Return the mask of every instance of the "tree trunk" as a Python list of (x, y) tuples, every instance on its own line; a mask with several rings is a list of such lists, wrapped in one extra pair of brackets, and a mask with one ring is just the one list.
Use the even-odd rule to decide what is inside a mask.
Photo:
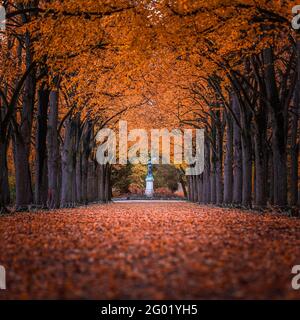
[(61, 173), (62, 177), (61, 182), (61, 207), (72, 207), (72, 178), (74, 175), (73, 167), (74, 147), (74, 135), (75, 133), (72, 119), (67, 119), (65, 127), (65, 135), (62, 147), (61, 156)]
[[(233, 123), (233, 142), (234, 146), (233, 165), (233, 203), (237, 205), (242, 203), (242, 194), (243, 178), (242, 155), (241, 134), (241, 130), (237, 122), (235, 120)], [(233, 95), (232, 102), (232, 108), (237, 120), (240, 121), (240, 113), (239, 102), (236, 96), (237, 95)]]
[(47, 202), (48, 181), (47, 164), (47, 148), (46, 144), (47, 136), (47, 117), (49, 101), (49, 89), (45, 87), (44, 83), (40, 88), (38, 94), (38, 112), (37, 119), (36, 140), (36, 144), (35, 148), (36, 152), (35, 173), (35, 203), (40, 206), (45, 207)]
[(7, 154), (7, 143), (2, 141), (2, 137), (0, 137), (0, 171), (1, 169), (0, 176), (0, 213), (4, 212), (5, 214), (7, 211), (6, 206), (9, 204), (10, 200), (10, 196), (8, 178)]
[(105, 202), (105, 165), (99, 165), (99, 178), (98, 182), (99, 184), (98, 189), (99, 199), (101, 202)]
[(243, 177), (242, 198), (242, 202), (243, 206), (248, 207), (252, 206), (251, 205), (252, 197), (252, 165), (251, 138), (250, 134), (249, 134), (245, 132), (243, 135), (242, 140), (242, 144), (243, 166)]
[(193, 193), (194, 197), (193, 202), (198, 202), (198, 176), (194, 175), (193, 178), (193, 187), (194, 191)]
[[(297, 104), (298, 108), (293, 111), (291, 125), (291, 137), (290, 156), (291, 160), (290, 181), (290, 204), (291, 206), (295, 206), (297, 204), (298, 200), (298, 168), (299, 146), (299, 142), (297, 141), (298, 131), (298, 116), (299, 104)], [(297, 96), (300, 90), (300, 85), (296, 94)], [(298, 80), (299, 85), (300, 84), (300, 80)]]
[(111, 201), (112, 192), (111, 187), (111, 166), (108, 164), (106, 164), (105, 169), (105, 203), (107, 203)]
[(217, 128), (216, 133), (216, 150), (217, 154), (216, 159), (216, 201), (217, 205), (222, 205), (223, 201), (223, 174), (222, 176), (223, 168), (223, 128), (221, 116), (219, 111), (215, 113), (218, 120)]
[(81, 167), (82, 159), (82, 155), (80, 151), (81, 150), (77, 150), (76, 155), (76, 202), (77, 204), (81, 204), (83, 199), (82, 198), (82, 165)]
[(274, 176), (273, 163), (273, 159), (272, 152), (269, 148), (268, 153), (268, 190), (269, 202), (272, 206), (274, 203)]
[(211, 202), (212, 204), (216, 204), (216, 199), (217, 201), (216, 194), (216, 169), (217, 171), (216, 159), (217, 155), (216, 154), (216, 134), (215, 129), (214, 127), (211, 134), (212, 136), (212, 145), (211, 164), (210, 183)]
[(241, 135), (242, 145), (242, 165), (243, 171), (242, 194), (242, 205), (246, 207), (251, 207), (252, 199), (252, 151), (251, 128), (251, 114), (249, 110), (242, 104), (242, 101), (239, 101), (240, 115), (242, 131), (242, 137)]
[(95, 174), (94, 165), (93, 161), (89, 160), (88, 163), (88, 171), (87, 188), (87, 198), (89, 203), (94, 201), (94, 193), (95, 189), (94, 182)]
[(82, 172), (81, 181), (81, 195), (82, 201), (86, 206), (88, 202), (87, 194), (88, 190), (88, 188), (87, 190), (88, 176), (88, 162), (91, 150), (91, 142), (93, 126), (91, 121), (88, 120), (85, 124), (84, 127), (82, 137), (82, 144), (83, 150), (82, 148), (81, 168)]
[(188, 198), (188, 194), (185, 180), (184, 179), (183, 175), (180, 171), (179, 176), (179, 181), (182, 187), (182, 188), (184, 195), (185, 198)]
[(265, 81), (271, 114), (272, 124), (272, 140), (273, 162), (274, 184), (274, 204), (278, 206), (287, 206), (287, 170), (286, 137), (286, 122), (284, 108), (280, 101), (276, 81), (274, 66), (273, 48), (268, 48), (264, 50), (265, 77)]
[(81, 194), (82, 202), (85, 206), (86, 205), (88, 204), (87, 193), (87, 187), (88, 169), (88, 156), (85, 152), (82, 156), (82, 185)]
[(231, 113), (230, 115), (229, 112), (226, 112), (226, 151), (224, 167), (224, 203), (227, 204), (231, 204), (233, 200), (233, 126)]
[(298, 134), (299, 111), (300, 109), (300, 40), (298, 37), (296, 42), (297, 52), (297, 83), (295, 87), (294, 96), (294, 106), (291, 118), (291, 137), (290, 156), (291, 160), (290, 181), (290, 205), (293, 206), (297, 205), (298, 201), (298, 168), (299, 146), (299, 141), (297, 140)]
[(255, 205), (258, 207), (262, 207), (266, 206), (267, 202), (267, 177), (268, 167), (267, 144), (267, 138), (266, 134), (267, 122), (265, 108), (262, 108), (261, 112), (255, 116), (254, 127), (254, 140), (255, 162)]
[[(31, 144), (31, 136), (34, 105), (36, 84), (36, 79), (35, 70), (32, 70), (25, 80), (20, 125), (14, 128), (14, 153), (16, 177), (16, 211), (27, 211), (29, 206), (33, 201), (33, 195), (31, 181), (31, 177), (29, 161)], [(30, 50), (30, 40), (28, 32), (25, 36), (26, 48), (26, 68), (30, 68), (32, 62), (32, 58)]]
[(204, 191), (203, 199), (204, 203), (210, 203), (211, 201), (211, 188), (210, 181), (211, 183), (210, 176), (210, 172), (211, 168), (210, 163), (210, 156), (211, 158), (210, 151), (210, 143), (207, 137), (207, 132), (206, 134), (204, 148), (205, 148), (204, 153), (205, 158), (204, 159), (205, 163), (204, 164), (203, 183), (203, 193)]
[(49, 106), (49, 116), (47, 137), (48, 147), (48, 195), (47, 204), (49, 209), (55, 209), (59, 207), (59, 186), (58, 182), (59, 158), (58, 133), (57, 129), (58, 127), (58, 106), (59, 94), (58, 90), (59, 86), (59, 82), (56, 77), (54, 81), (57, 88), (51, 91), (49, 101), (50, 101)]
[(198, 201), (199, 203), (203, 203), (203, 174), (202, 174), (198, 176)]

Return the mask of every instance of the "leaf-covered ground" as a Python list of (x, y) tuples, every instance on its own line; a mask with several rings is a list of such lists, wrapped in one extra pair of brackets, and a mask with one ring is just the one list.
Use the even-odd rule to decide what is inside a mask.
[(7, 291), (0, 291), (0, 299), (55, 298), (129, 299), (134, 298), (140, 299), (256, 298), (300, 298), (300, 292), (291, 289), (291, 269), (293, 265), (300, 264), (300, 220), (274, 215), (262, 215), (234, 210), (207, 207), (186, 203), (119, 203), (107, 205), (96, 205), (84, 208), (7, 216), (0, 218), (0, 263), (7, 268)]

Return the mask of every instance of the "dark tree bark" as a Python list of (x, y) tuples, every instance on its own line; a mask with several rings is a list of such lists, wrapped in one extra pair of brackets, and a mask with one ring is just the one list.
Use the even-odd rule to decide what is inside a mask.
[(74, 142), (75, 134), (75, 130), (74, 123), (70, 117), (66, 122), (65, 127), (65, 134), (61, 154), (61, 177), (62, 175), (61, 184), (61, 207), (73, 207), (72, 200), (72, 193), (73, 189), (72, 184), (74, 173), (74, 166), (73, 162), (75, 150), (75, 140)]
[[(8, 111), (8, 109), (3, 102), (2, 106), (2, 100), (0, 97), (0, 214), (8, 212), (7, 206), (10, 202), (10, 193), (8, 177), (8, 168), (7, 157), (8, 147), (10, 140), (10, 131), (8, 125), (4, 125), (3, 121)], [(5, 90), (5, 95), (7, 94), (7, 90)]]
[(267, 154), (268, 150), (267, 145), (267, 131), (266, 133), (267, 125), (267, 119), (264, 104), (260, 111), (255, 115), (254, 124), (254, 140), (255, 162), (255, 205), (258, 207), (262, 207), (266, 206), (267, 202), (267, 184), (268, 162), (268, 158)]
[(47, 136), (47, 122), (49, 99), (49, 91), (44, 82), (39, 89), (38, 94), (38, 112), (37, 117), (36, 140), (36, 144), (35, 148), (36, 150), (35, 173), (35, 202), (37, 205), (46, 206), (47, 201), (48, 183), (47, 160), (47, 148), (46, 144)]
[(56, 88), (51, 91), (49, 101), (49, 116), (47, 137), (48, 149), (48, 195), (47, 204), (49, 209), (55, 209), (59, 207), (59, 185), (58, 181), (59, 171), (59, 162), (58, 127), (58, 115), (59, 85), (59, 81), (57, 77), (54, 80)]
[(76, 202), (77, 204), (81, 204), (83, 200), (82, 197), (82, 165), (81, 167), (82, 159), (82, 155), (80, 151), (81, 150), (77, 150), (76, 155)]
[(290, 156), (291, 160), (290, 181), (290, 204), (291, 206), (295, 206), (297, 204), (298, 200), (298, 169), (299, 147), (299, 141), (297, 141), (298, 131), (298, 117), (299, 103), (298, 105), (298, 109), (295, 109), (292, 115), (291, 128), (291, 135)]
[(216, 159), (216, 201), (217, 205), (221, 205), (223, 202), (223, 174), (222, 176), (223, 168), (223, 126), (220, 112), (218, 110), (216, 113), (217, 122), (216, 135), (216, 154), (217, 152)]
[(98, 189), (99, 199), (101, 202), (105, 202), (105, 165), (99, 165), (99, 169), (98, 167), (99, 173), (99, 177), (98, 184), (99, 182)]
[(194, 199), (194, 193), (193, 180), (193, 176), (191, 176), (193, 175), (189, 176), (189, 183), (190, 197), (190, 201), (192, 201), (193, 203)]
[(251, 112), (244, 106), (242, 101), (239, 101), (240, 112), (241, 126), (242, 130), (241, 134), (242, 154), (242, 168), (243, 173), (242, 192), (242, 205), (246, 207), (250, 207), (252, 203), (252, 150), (251, 127)]
[(297, 39), (296, 47), (297, 49), (297, 82), (295, 87), (294, 96), (294, 102), (291, 119), (291, 130), (290, 153), (291, 163), (290, 178), (290, 205), (293, 206), (297, 205), (298, 201), (298, 163), (299, 151), (298, 130), (299, 115), (300, 105), (300, 39)]
[(82, 156), (82, 163), (81, 161), (82, 168), (81, 187), (82, 185), (81, 193), (82, 204), (87, 205), (88, 204), (87, 193), (87, 187), (88, 169), (88, 156), (85, 151)]
[(211, 201), (211, 188), (210, 181), (211, 183), (210, 174), (211, 169), (210, 162), (211, 157), (210, 148), (210, 143), (207, 134), (207, 132), (205, 132), (205, 142), (204, 149), (205, 147), (204, 153), (204, 157), (205, 157), (204, 161), (205, 161), (204, 165), (203, 182), (203, 199), (204, 203), (210, 203)]
[(188, 187), (189, 201), (193, 201), (193, 190), (194, 192), (193, 187), (193, 182), (191, 174), (189, 177), (188, 175)]
[(231, 204), (233, 201), (233, 122), (231, 114), (228, 111), (225, 113), (226, 117), (226, 152), (224, 164), (224, 203), (227, 204)]
[(4, 212), (6, 214), (7, 210), (6, 206), (9, 204), (10, 200), (10, 195), (8, 179), (8, 175), (7, 154), (7, 141), (3, 141), (2, 137), (0, 137), (0, 171), (1, 169), (0, 176), (0, 213)]
[(272, 126), (272, 141), (273, 163), (274, 185), (274, 204), (278, 206), (287, 206), (287, 164), (286, 141), (287, 143), (286, 134), (286, 122), (284, 108), (281, 103), (278, 92), (274, 64), (273, 48), (268, 48), (264, 50), (265, 78), (265, 83), (267, 91), (267, 95), (271, 112)]
[(92, 128), (92, 123), (91, 121), (87, 121), (84, 127), (84, 131), (82, 135), (82, 143), (83, 147), (82, 160), (81, 164), (82, 166), (82, 178), (81, 176), (82, 182), (81, 180), (82, 188), (82, 192), (81, 196), (82, 198), (82, 202), (86, 205), (88, 202), (87, 194), (88, 190), (87, 191), (88, 177), (88, 162), (91, 150), (91, 146)]
[[(242, 154), (241, 131), (241, 129), (235, 120), (233, 123), (233, 142), (234, 146), (233, 165), (233, 203), (237, 205), (242, 203), (242, 196), (243, 176), (243, 168), (242, 161), (243, 163)], [(233, 94), (232, 101), (232, 109), (236, 116), (237, 122), (238, 120), (240, 124), (240, 111), (239, 102), (237, 96)]]
[(198, 202), (198, 176), (194, 175), (193, 178), (193, 191), (194, 189), (193, 193), (194, 199), (193, 197), (193, 202)]
[(269, 202), (272, 206), (274, 203), (274, 178), (273, 161), (272, 150), (269, 150), (272, 148), (268, 148), (268, 190)]
[(202, 174), (198, 176), (198, 201), (199, 203), (203, 203), (203, 174)]
[(243, 166), (243, 179), (242, 198), (242, 202), (243, 206), (248, 207), (252, 206), (251, 205), (252, 199), (252, 153), (251, 138), (250, 133), (244, 133), (242, 139), (242, 144)]
[(210, 178), (210, 189), (211, 199), (210, 199), (212, 204), (216, 204), (216, 199), (217, 201), (216, 194), (216, 174), (217, 166), (216, 144), (216, 129), (214, 124), (212, 124), (211, 137), (211, 147), (212, 151), (211, 156), (211, 164), (210, 169), (211, 167)]
[(95, 196), (94, 198), (95, 190), (95, 176), (96, 176), (95, 172), (95, 168), (94, 161), (90, 160), (88, 162), (88, 171), (87, 188), (87, 195), (88, 201), (89, 203), (95, 201)]
[[(24, 211), (28, 210), (29, 205), (33, 203), (33, 194), (31, 182), (31, 177), (29, 161), (31, 145), (31, 138), (33, 114), (35, 98), (36, 78), (35, 69), (33, 69), (26, 78), (24, 86), (23, 99), (20, 125), (17, 124), (17, 120), (15, 117), (14, 124), (14, 154), (16, 178), (16, 211)], [(30, 70), (32, 62), (32, 56), (30, 46), (31, 43), (28, 32), (25, 36), (26, 56), (26, 68)]]
[(93, 164), (94, 166), (94, 174), (93, 178), (94, 188), (93, 201), (98, 201), (98, 190), (99, 182), (98, 184), (99, 177), (99, 173), (98, 166), (99, 166), (96, 160), (95, 159)]
[(106, 203), (110, 202), (112, 197), (111, 180), (111, 166), (108, 164), (106, 164), (105, 167), (105, 203)]

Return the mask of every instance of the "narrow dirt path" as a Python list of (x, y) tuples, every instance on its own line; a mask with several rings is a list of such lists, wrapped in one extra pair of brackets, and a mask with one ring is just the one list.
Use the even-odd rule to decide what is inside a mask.
[(116, 203), (108, 205), (95, 205), (90, 207), (29, 214), (18, 214), (0, 218), (0, 264), (5, 266), (7, 273), (7, 291), (0, 291), (0, 299), (57, 298), (129, 299), (134, 298), (141, 299), (262, 298), (300, 298), (300, 291), (296, 291), (291, 288), (292, 266), (300, 263), (300, 220), (274, 215), (261, 215), (233, 210), (200, 206), (188, 203)]

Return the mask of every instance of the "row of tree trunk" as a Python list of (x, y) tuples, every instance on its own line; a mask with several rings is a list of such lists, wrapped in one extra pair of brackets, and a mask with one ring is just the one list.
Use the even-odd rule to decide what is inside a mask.
[(36, 137), (36, 163), (35, 192), (35, 203), (42, 206), (52, 209), (62, 207), (73, 207), (80, 204), (86, 204), (97, 201), (107, 202), (111, 200), (111, 190), (110, 179), (111, 169), (109, 165), (99, 165), (95, 159), (94, 124), (92, 120), (81, 121), (79, 113), (72, 115), (72, 113), (68, 114), (64, 119), (63, 125), (58, 122), (59, 81), (54, 80), (57, 88), (49, 93), (48, 89), (42, 87), (39, 92), (39, 120)]
[[(111, 169), (108, 165), (100, 166), (95, 160), (94, 126), (96, 122), (87, 117), (83, 121), (79, 113), (74, 111), (76, 107), (64, 108), (59, 107), (60, 97), (60, 77), (52, 77), (52, 85), (48, 84), (51, 75), (47, 74), (47, 56), (40, 65), (35, 61), (32, 36), (26, 27), (24, 33), (8, 32), (5, 41), (1, 42), (1, 49), (5, 54), (5, 62), (11, 61), (11, 77), (1, 77), (0, 92), (0, 212), (6, 211), (9, 205), (15, 204), (17, 211), (28, 210), (31, 206), (46, 207), (52, 209), (62, 207), (68, 207), (95, 201), (109, 202), (111, 198), (110, 174)], [(8, 15), (11, 10), (18, 13), (18, 25), (26, 25), (39, 13), (35, 10), (37, 1), (29, 1), (25, 3), (19, 2), (11, 6), (5, 2), (5, 7)], [(13, 164), (8, 163), (8, 150), (12, 150)], [(15, 203), (11, 198), (15, 186)], [(15, 177), (15, 185), (12, 178), (9, 184), (9, 177)]]
[[(298, 41), (296, 58), (294, 52), (290, 52), (290, 61), (278, 85), (279, 74), (274, 57), (273, 47), (267, 48), (259, 55), (252, 57), (246, 61), (244, 75), (232, 70), (227, 74), (231, 84), (229, 92), (229, 99), (223, 96), (220, 87), (220, 80), (216, 77), (207, 80), (214, 92), (219, 108), (215, 108), (216, 103), (211, 106), (202, 125), (205, 129), (205, 160), (204, 171), (201, 175), (188, 177), (189, 200), (196, 202), (259, 208), (271, 205), (280, 207), (295, 206), (300, 203), (298, 166), (299, 157), (300, 67), (300, 45)], [(195, 88), (192, 93), (197, 94)]]
[[(94, 125), (93, 121), (88, 119), (83, 122), (80, 118), (80, 114), (69, 112), (64, 119), (59, 121), (59, 78), (54, 78), (54, 87), (50, 90), (44, 81), (37, 90), (37, 115), (33, 118), (33, 113), (35, 109), (35, 75), (33, 71), (25, 81), (20, 125), (17, 121), (17, 117), (13, 120), (15, 125), (11, 127), (11, 134), (1, 135), (0, 144), (1, 151), (0, 156), (1, 183), (0, 196), (0, 207), (3, 212), (10, 203), (10, 192), (8, 179), (7, 150), (12, 136), (14, 167), (16, 175), (16, 194), (15, 205), (17, 211), (25, 211), (33, 206), (52, 209), (63, 207), (73, 207), (77, 205), (98, 201), (107, 202), (111, 200), (111, 185), (110, 181), (111, 169), (109, 165), (100, 165), (95, 161)], [(30, 162), (30, 155), (33, 151), (33, 145), (30, 138), (34, 128), (35, 143), (34, 148), (35, 160), (33, 168)]]

